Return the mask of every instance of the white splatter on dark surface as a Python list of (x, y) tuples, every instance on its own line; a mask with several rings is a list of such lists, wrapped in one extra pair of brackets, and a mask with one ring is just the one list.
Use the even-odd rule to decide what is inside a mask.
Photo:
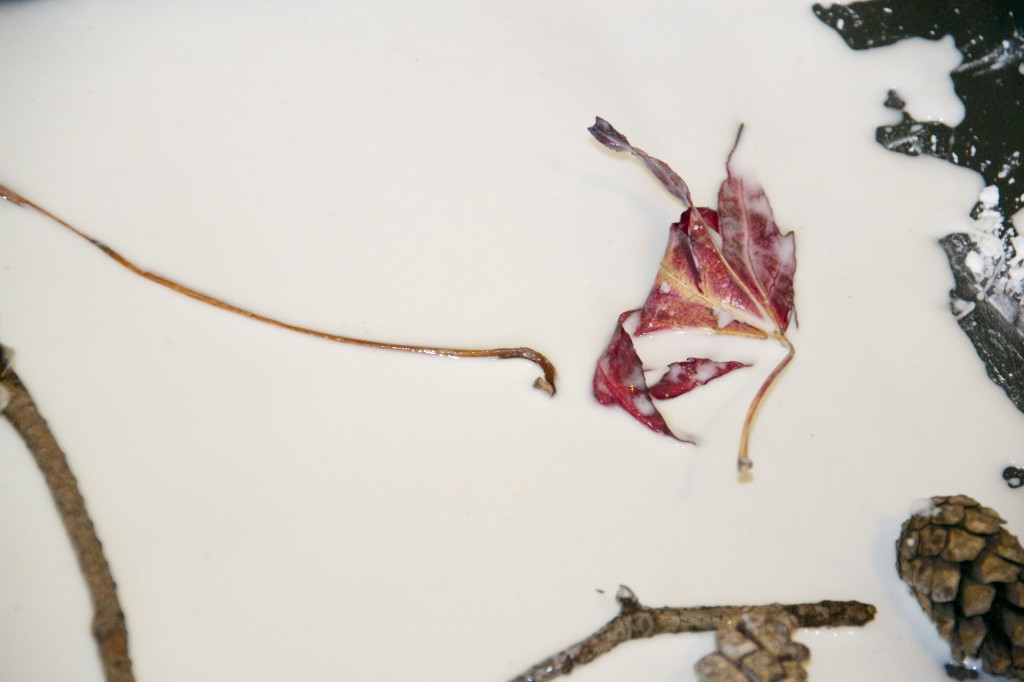
[[(877, 127), (875, 139), (887, 149), (911, 156), (929, 155), (978, 172), (987, 186), (998, 189), (998, 202), (993, 208), (1002, 215), (995, 234), (1003, 246), (990, 276), (979, 278), (970, 261), (977, 260), (981, 252), (975, 236), (965, 233), (950, 234), (941, 240), (955, 280), (951, 295), (951, 310), (983, 360), (990, 378), (1003, 389), (1019, 410), (1024, 411), (1024, 298), (1020, 284), (1014, 276), (1022, 257), (1018, 234), (1011, 218), (1024, 206), (1024, 29), (1018, 24), (1024, 15), (1024, 3), (1020, 0), (994, 0), (987, 2), (934, 1), (873, 1), (813, 6), (816, 16), (837, 31), (851, 48), (860, 50), (889, 45), (908, 38), (940, 39), (951, 35), (964, 60), (951, 73), (955, 91), (965, 106), (965, 118), (956, 126), (933, 120), (918, 121), (904, 110), (906, 104), (896, 91), (889, 92), (884, 106), (902, 111), (902, 118), (897, 124)], [(986, 209), (979, 199), (970, 213), (976, 217)]]

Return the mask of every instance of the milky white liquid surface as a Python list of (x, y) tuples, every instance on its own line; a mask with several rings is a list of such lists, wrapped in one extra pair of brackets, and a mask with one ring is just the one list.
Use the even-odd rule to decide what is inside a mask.
[[(948, 309), (949, 272), (936, 239), (964, 227), (982, 184), (975, 174), (935, 160), (894, 155), (874, 143), (874, 128), (898, 116), (880, 105), (890, 87), (899, 90), (913, 116), (955, 122), (962, 112), (947, 75), (959, 58), (949, 39), (853, 52), (801, 2), (541, 3), (179, 3), (40, 0), (0, 5), (0, 45), (5, 95), (0, 114), (0, 180), (157, 272), (297, 324), (388, 340), (486, 347), (531, 345), (558, 364), (560, 390), (554, 400), (528, 388), (536, 372), (527, 362), (453, 361), (346, 348), (276, 330), (202, 306), (130, 275), (83, 242), (22, 208), (0, 204), (0, 335), (71, 459), (119, 583), (139, 680), (503, 680), (596, 629), (615, 613), (614, 593), (621, 582), (652, 606), (859, 599), (878, 605), (879, 617), (867, 628), (800, 633), (813, 652), (811, 676), (818, 680), (942, 679), (946, 649), (895, 574), (893, 544), (912, 501), (938, 494), (966, 493), (995, 508), (1020, 532), (1022, 499), (999, 478), (1024, 441), (1024, 419), (990, 381)], [(753, 483), (736, 483), (737, 432), (757, 379), (740, 371), (700, 389), (715, 405), (684, 417), (701, 442), (694, 448), (657, 435), (590, 397), (591, 373), (620, 313), (642, 304), (680, 206), (639, 165), (601, 148), (585, 131), (598, 114), (684, 176), (697, 203), (713, 205), (737, 127), (782, 228), (797, 233), (795, 360), (768, 397), (752, 435)], [(0, 680), (99, 680), (87, 595), (42, 479), (12, 430), (0, 428)], [(634, 642), (572, 674), (580, 682), (692, 679), (692, 663), (713, 648), (709, 634)]]

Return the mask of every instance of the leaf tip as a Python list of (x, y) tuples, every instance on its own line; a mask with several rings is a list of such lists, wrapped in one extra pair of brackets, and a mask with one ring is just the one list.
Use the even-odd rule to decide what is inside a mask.
[(746, 125), (742, 122), (739, 125), (733, 145), (727, 157), (726, 166), (727, 173), (731, 174), (731, 166), (733, 157), (739, 146), (740, 141)]
[(615, 151), (630, 151), (631, 147), (626, 138), (607, 121), (599, 116), (596, 116), (594, 125), (588, 128), (593, 137), (605, 146)]
[(596, 137), (600, 134), (604, 133), (608, 131), (613, 131), (614, 129), (608, 121), (599, 116), (595, 116), (595, 121), (593, 125), (587, 129), (590, 133)]

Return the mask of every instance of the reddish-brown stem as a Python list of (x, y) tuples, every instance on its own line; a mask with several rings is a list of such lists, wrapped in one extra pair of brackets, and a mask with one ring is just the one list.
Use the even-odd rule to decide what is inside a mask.
[(101, 241), (94, 238), (32, 201), (0, 184), (0, 198), (31, 209), (50, 219), (91, 244), (130, 271), (150, 281), (211, 306), (260, 322), (302, 334), (334, 342), (374, 348), (384, 350), (409, 352), (430, 355), (463, 358), (525, 359), (534, 363), (542, 369), (543, 375), (535, 380), (534, 386), (554, 396), (556, 371), (553, 364), (543, 354), (528, 347), (518, 347), (487, 349), (470, 349), (426, 346), (370, 340), (321, 331), (281, 321), (225, 301), (144, 269)]
[(94, 610), (92, 631), (97, 643), (107, 682), (134, 682), (128, 647), (128, 637), (124, 614), (119, 602), (114, 581), (93, 524), (88, 514), (75, 477), (64, 454), (25, 386), (0, 353), (0, 388), (6, 391), (8, 402), (3, 411), (4, 415), (24, 441), (44, 476), (77, 557), (92, 599)]
[(738, 455), (737, 466), (741, 475), (752, 468), (753, 463), (748, 454), (749, 438), (758, 410), (771, 387), (794, 358), (795, 350), (793, 346), (785, 336), (780, 333), (775, 337), (787, 350), (787, 354), (766, 378), (749, 406), (743, 425)]

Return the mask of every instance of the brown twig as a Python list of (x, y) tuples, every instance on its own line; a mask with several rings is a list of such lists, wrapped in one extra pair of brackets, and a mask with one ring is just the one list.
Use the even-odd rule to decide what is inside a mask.
[(96, 247), (126, 269), (150, 281), (211, 306), (266, 324), (302, 334), (338, 343), (368, 347), (384, 350), (409, 352), (428, 355), (462, 358), (526, 359), (541, 368), (543, 375), (535, 380), (533, 386), (553, 396), (556, 390), (555, 383), (556, 371), (552, 362), (541, 353), (528, 347), (518, 347), (487, 349), (469, 349), (442, 347), (434, 347), (369, 340), (321, 331), (281, 321), (233, 304), (142, 268), (103, 242), (94, 238), (37, 204), (0, 183), (0, 198), (30, 209), (55, 222)]
[(116, 587), (93, 524), (88, 514), (75, 477), (64, 454), (25, 386), (8, 363), (6, 357), (0, 352), (0, 388), (6, 393), (7, 403), (2, 412), (29, 449), (43, 474), (75, 551), (90, 592), (94, 608), (92, 631), (97, 643), (107, 682), (133, 682), (134, 678), (128, 650), (128, 639), (124, 615), (117, 596)]
[[(600, 629), (585, 639), (539, 662), (512, 680), (512, 682), (544, 682), (569, 673), (577, 666), (588, 663), (619, 645), (630, 640), (648, 638), (656, 635), (715, 631), (725, 616), (760, 607), (744, 606), (689, 607), (667, 607), (655, 608), (643, 606), (629, 588), (621, 586), (616, 598), (620, 606), (620, 613)], [(820, 602), (779, 606), (795, 618), (799, 626), (809, 628), (864, 625), (873, 619), (876, 611), (874, 606), (854, 601), (824, 601)]]

